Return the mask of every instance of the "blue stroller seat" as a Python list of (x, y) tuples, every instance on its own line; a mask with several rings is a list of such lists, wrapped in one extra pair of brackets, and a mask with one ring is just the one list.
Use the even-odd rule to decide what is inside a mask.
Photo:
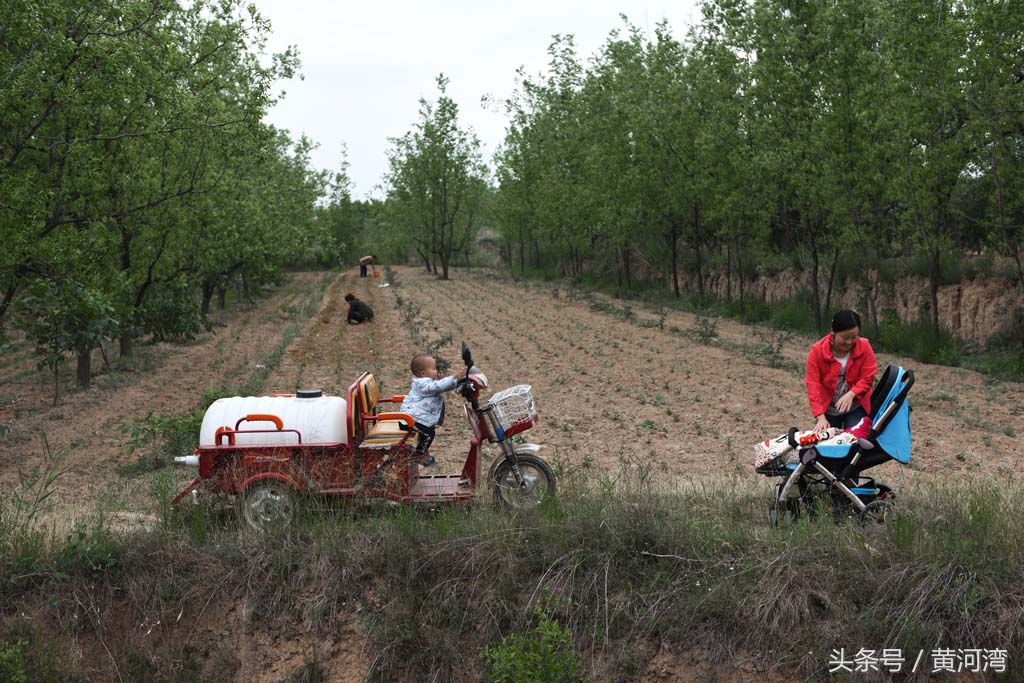
[[(898, 366), (889, 365), (872, 391), (870, 416), (872, 427), (867, 437), (856, 444), (821, 444), (801, 449), (794, 439), (795, 429), (790, 429), (790, 444), (798, 449), (799, 461), (788, 465), (777, 464), (757, 469), (762, 475), (782, 477), (772, 510), (784, 510), (795, 516), (800, 503), (809, 504), (816, 492), (829, 491), (834, 505), (849, 502), (864, 516), (877, 518), (879, 511), (884, 518), (891, 506), (893, 496), (891, 488), (860, 475), (866, 470), (891, 460), (908, 465), (911, 455), (910, 405), (906, 398), (914, 382), (914, 373)], [(795, 487), (800, 496), (795, 501), (790, 497)]]

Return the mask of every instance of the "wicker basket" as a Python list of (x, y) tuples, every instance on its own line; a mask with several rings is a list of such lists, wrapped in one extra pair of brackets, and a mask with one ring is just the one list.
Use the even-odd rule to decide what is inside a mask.
[(536, 422), (537, 414), (532, 394), (531, 386), (523, 384), (511, 387), (495, 394), (490, 398), (489, 402), (498, 423), (506, 433), (519, 430), (531, 426)]

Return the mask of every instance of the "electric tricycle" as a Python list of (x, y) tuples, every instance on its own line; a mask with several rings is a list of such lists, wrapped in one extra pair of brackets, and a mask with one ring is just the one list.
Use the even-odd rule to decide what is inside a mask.
[[(174, 506), (185, 500), (215, 495), (234, 498), (247, 525), (259, 531), (287, 525), (293, 520), (300, 495), (383, 498), (397, 503), (434, 505), (445, 502), (471, 502), (482, 485), (491, 489), (498, 503), (511, 509), (532, 508), (555, 493), (555, 475), (539, 453), (541, 445), (512, 440), (535, 425), (538, 419), (530, 385), (518, 385), (492, 395), (489, 400), (481, 402), (480, 393), (489, 386), (486, 377), (473, 363), (470, 349), (462, 343), (462, 357), (466, 367), (457, 379), (456, 392), (462, 397), (472, 436), (460, 474), (426, 474), (418, 462), (423, 455), (416, 453), (412, 416), (384, 409), (385, 404), (401, 404), (405, 396), (382, 397), (380, 383), (371, 373), (363, 373), (348, 389), (345, 397), (323, 395), (320, 390), (301, 390), (289, 395), (226, 398), (213, 402), (204, 416), (199, 445), (191, 455), (174, 458), (179, 465), (198, 467), (198, 476), (171, 501)], [(496, 444), (499, 451), (482, 479), (481, 448), (485, 443)]]

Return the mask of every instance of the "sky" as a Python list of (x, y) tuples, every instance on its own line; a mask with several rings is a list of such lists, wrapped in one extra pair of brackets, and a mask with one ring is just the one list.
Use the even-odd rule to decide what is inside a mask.
[[(401, 137), (417, 123), (420, 98), (437, 99), (436, 76), (443, 72), (449, 80), (448, 94), (458, 105), (461, 126), (473, 129), (481, 141), (484, 158), (489, 162), (503, 138), (506, 120), (502, 103), (516, 88), (516, 69), (523, 65), (530, 76), (542, 73), (547, 64), (547, 48), (554, 34), (574, 34), (579, 57), (586, 60), (600, 49), (611, 30), (624, 26), (618, 15), (626, 14), (632, 24), (652, 33), (657, 22), (665, 18), (679, 39), (700, 16), (696, 0), (659, 1), (637, 0), (518, 0), (511, 2), (440, 0), (394, 2), (387, 0), (252, 0), (273, 28), (267, 50), (278, 53), (293, 44), (300, 52), (302, 77), (279, 83), (286, 96), (268, 113), (268, 123), (290, 130), (294, 137), (304, 134), (320, 145), (310, 156), (314, 167), (338, 171), (343, 145), (347, 148), (353, 198), (383, 197), (383, 177), (387, 169), (388, 138)], [(485, 108), (480, 103), (485, 94), (498, 103)]]

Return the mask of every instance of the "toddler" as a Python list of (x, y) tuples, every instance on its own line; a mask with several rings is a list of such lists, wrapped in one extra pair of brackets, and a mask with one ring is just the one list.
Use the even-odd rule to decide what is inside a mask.
[[(444, 422), (444, 392), (454, 389), (457, 382), (455, 374), (439, 380), (435, 359), (427, 354), (418, 354), (413, 358), (410, 366), (413, 376), (412, 384), (401, 405), (400, 412), (408, 414), (415, 420), (414, 430), (419, 434), (416, 450), (417, 456), (425, 455), (435, 437), (435, 428)], [(430, 467), (436, 463), (436, 459), (431, 455), (419, 464)]]

